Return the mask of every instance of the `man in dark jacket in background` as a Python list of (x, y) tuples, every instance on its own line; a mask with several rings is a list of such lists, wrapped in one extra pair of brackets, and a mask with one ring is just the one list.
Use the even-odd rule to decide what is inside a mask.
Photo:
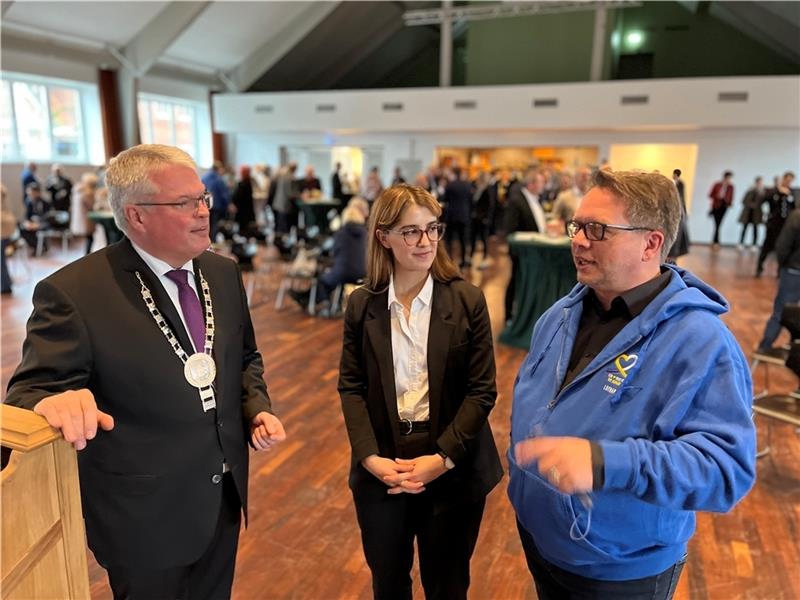
[(443, 199), (445, 204), (444, 213), (444, 221), (447, 226), (447, 235), (445, 239), (449, 256), (455, 260), (452, 244), (455, 237), (459, 239), (461, 255), (460, 266), (463, 268), (469, 264), (469, 259), (466, 253), (469, 224), (471, 216), (472, 194), (472, 185), (466, 180), (460, 167), (455, 167), (453, 171), (454, 179), (446, 185)]
[(225, 181), (224, 177), (225, 169), (223, 163), (219, 161), (215, 161), (212, 168), (202, 176), (202, 182), (207, 190), (211, 193), (213, 200), (210, 212), (210, 237), (211, 241), (215, 240), (219, 221), (227, 215), (228, 208), (230, 201), (230, 191)]

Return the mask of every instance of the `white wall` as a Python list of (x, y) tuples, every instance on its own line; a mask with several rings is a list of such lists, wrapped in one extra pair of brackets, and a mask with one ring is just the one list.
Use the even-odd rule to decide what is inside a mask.
[[(800, 126), (800, 76), (617, 81), (545, 85), (498, 86), (352, 91), (228, 94), (215, 95), (213, 105), (217, 130), (225, 133), (328, 132), (371, 131), (376, 132), (461, 130), (574, 129), (673, 130), (697, 127), (765, 127)], [(720, 102), (718, 93), (742, 92), (748, 95), (745, 102)], [(535, 99), (557, 99), (558, 107), (534, 108)], [(647, 96), (647, 104), (622, 104), (622, 97)], [(475, 101), (475, 109), (458, 109), (454, 104), (461, 101)], [(384, 103), (401, 103), (402, 111), (386, 111)]]

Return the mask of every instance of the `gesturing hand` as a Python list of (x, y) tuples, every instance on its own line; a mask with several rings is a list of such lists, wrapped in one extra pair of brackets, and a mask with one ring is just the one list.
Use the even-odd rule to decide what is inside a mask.
[(538, 460), (538, 471), (550, 481), (550, 483), (564, 493), (569, 494), (588, 493), (592, 491), (593, 481), (591, 446), (589, 440), (573, 437), (537, 437), (518, 442), (514, 448), (516, 461), (523, 466)]
[(69, 391), (44, 398), (34, 406), (33, 412), (44, 417), (50, 426), (60, 429), (65, 440), (73, 444), (77, 451), (86, 447), (87, 441), (92, 439), (96, 436), (98, 424), (104, 431), (111, 431), (114, 426), (114, 421), (112, 416), (97, 409), (96, 403), (92, 392), (85, 388), (75, 391)]
[(409, 481), (409, 476), (414, 467), (413, 464), (401, 464), (400, 460), (395, 461), (391, 459), (381, 457), (377, 455), (371, 455), (361, 461), (362, 466), (366, 469), (373, 475), (389, 487), (388, 493), (392, 494), (403, 493), (421, 493), (425, 489), (422, 483)]
[(282, 424), (278, 418), (270, 413), (263, 411), (255, 416), (251, 423), (251, 441), (256, 450), (264, 450), (269, 451), (276, 444), (286, 439), (286, 434)]

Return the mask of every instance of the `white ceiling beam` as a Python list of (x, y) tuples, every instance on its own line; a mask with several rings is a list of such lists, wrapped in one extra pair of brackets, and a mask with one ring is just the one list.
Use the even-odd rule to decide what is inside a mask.
[(227, 79), (226, 84), (232, 83), (235, 89), (229, 91), (239, 92), (247, 89), (282, 58), (330, 14), (341, 2), (315, 2), (285, 25), (279, 33), (268, 40), (241, 62), (239, 66), (225, 74)]
[[(448, 18), (457, 21), (465, 20), (470, 21), (543, 14), (556, 14), (581, 11), (592, 10), (599, 6), (609, 8), (632, 7), (641, 6), (643, 2), (638, 0), (537, 0), (523, 3), (518, 1), (482, 4), (478, 6), (460, 6), (451, 8), (448, 12)], [(422, 9), (406, 11), (403, 16), (406, 26), (439, 25), (444, 17), (443, 9)]]
[(136, 70), (136, 76), (144, 75), (156, 62), (163, 53), (194, 21), (212, 2), (182, 2), (174, 1), (169, 4), (146, 25), (142, 29), (136, 36), (125, 45), (122, 51), (126, 58)]
[(45, 35), (30, 35), (24, 32), (10, 29), (4, 26), (2, 36), (2, 47), (3, 51), (11, 50), (33, 55), (57, 58), (78, 63), (115, 68), (119, 68), (119, 62), (109, 50), (102, 45), (87, 45), (70, 43), (63, 40)]
[(2, 16), (5, 16), (7, 12), (14, 3), (14, 1), (10, 0), (4, 0), (0, 3), (2, 7)]

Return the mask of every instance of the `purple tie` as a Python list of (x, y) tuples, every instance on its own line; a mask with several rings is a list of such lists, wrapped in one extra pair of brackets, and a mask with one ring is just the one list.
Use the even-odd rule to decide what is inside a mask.
[(189, 271), (183, 269), (168, 271), (165, 275), (178, 286), (179, 300), (184, 319), (194, 342), (195, 348), (197, 352), (202, 352), (204, 348), (205, 328), (203, 312), (198, 296), (188, 283), (187, 278)]

